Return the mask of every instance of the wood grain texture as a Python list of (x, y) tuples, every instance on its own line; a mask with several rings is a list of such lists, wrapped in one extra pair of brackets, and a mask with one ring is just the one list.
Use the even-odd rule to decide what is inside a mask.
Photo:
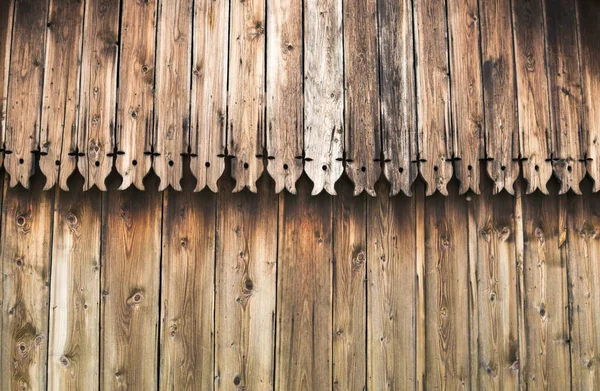
[(42, 192), (43, 176), (37, 175), (31, 179), (31, 192), (20, 187), (9, 190), (8, 177), (4, 182), (3, 210), (1, 240), (2, 250), (2, 321), (1, 336), (2, 346), (1, 353), (0, 388), (7, 390), (25, 389), (40, 390), (46, 389), (46, 376), (48, 337), (48, 324), (50, 285), (51, 234), (52, 230), (54, 194), (50, 192)]
[(383, 390), (415, 389), (417, 385), (416, 372), (417, 345), (416, 324), (417, 313), (416, 242), (416, 199), (403, 196), (390, 198), (383, 194), (387, 188), (379, 182), (377, 190), (381, 196), (368, 199), (368, 246), (367, 250), (368, 258), (368, 325), (367, 348), (368, 364), (368, 389)]
[(355, 185), (355, 196), (365, 191), (374, 197), (375, 193), (374, 186), (381, 173), (381, 167), (379, 162), (381, 153), (381, 137), (379, 91), (377, 14), (377, 0), (346, 0), (343, 5), (344, 17), (343, 25), (344, 35), (344, 70), (345, 92), (345, 133), (346, 173)]
[(34, 151), (38, 151), (39, 145), (43, 80), (43, 67), (45, 56), (46, 25), (48, 6), (47, 1), (25, 0), (15, 2), (14, 13), (14, 22), (10, 66), (7, 116), (4, 142), (5, 154), (5, 168), (10, 177), (10, 187), (20, 184), (25, 188), (29, 188), (29, 177), (34, 174), (35, 160)]
[(157, 0), (146, 0), (142, 1), (123, 1), (121, 11), (119, 78), (117, 123), (116, 140), (118, 151), (116, 162), (116, 169), (124, 179), (119, 189), (124, 190), (133, 184), (137, 189), (144, 190), (143, 179), (152, 166), (152, 160), (158, 158), (156, 147), (153, 143), (154, 118), (153, 111), (155, 80), (155, 49)]
[(54, 225), (52, 237), (52, 259), (48, 361), (48, 388), (55, 390), (80, 389), (94, 389), (98, 387), (100, 368), (99, 362), (100, 352), (99, 338), (100, 334), (100, 270), (101, 226), (101, 192), (97, 189), (86, 192), (79, 186), (67, 193), (57, 189), (55, 194)]
[(265, 25), (266, 7), (265, 0), (247, 0), (230, 2), (230, 20), (229, 73), (228, 120), (228, 138), (227, 142), (229, 154), (233, 156), (232, 165), (232, 176), (236, 181), (235, 192), (239, 192), (246, 187), (253, 192), (257, 191), (256, 182), (263, 171), (263, 152), (265, 145), (265, 98), (264, 94), (265, 74)]
[(113, 156), (116, 148), (115, 137), (118, 61), (120, 0), (86, 0), (86, 5), (83, 38), (83, 47), (81, 69), (81, 85), (79, 115), (78, 144), (77, 151), (78, 159), (77, 166), (79, 171), (85, 179), (84, 189), (88, 190), (94, 186), (106, 192), (106, 186), (105, 182), (113, 167)]
[(510, 2), (506, 1), (487, 0), (480, 2), (480, 25), (481, 33), (483, 94), (485, 125), (484, 132), (480, 135), (485, 138), (485, 157), (489, 160), (486, 164), (487, 174), (494, 182), (494, 195), (505, 189), (509, 194), (514, 194), (514, 182), (518, 178), (520, 169), (518, 160), (519, 156), (519, 129), (516, 96), (514, 50), (512, 30), (512, 14)]
[(279, 208), (277, 299), (276, 368), (275, 389), (330, 389), (332, 382), (332, 277), (333, 269), (332, 216), (332, 198), (326, 194), (310, 197), (306, 180), (302, 178), (298, 184), (298, 195), (281, 194)]
[(155, 101), (154, 120), (154, 132), (153, 145), (159, 155), (154, 158), (152, 164), (154, 170), (161, 180), (159, 187), (160, 192), (170, 186), (177, 190), (181, 190), (181, 181), (184, 169), (183, 154), (188, 152), (190, 137), (189, 131), (190, 117), (190, 86), (191, 74), (192, 14), (193, 0), (177, 0), (175, 1), (159, 1), (158, 9), (156, 61), (156, 83), (154, 97)]
[(163, 242), (161, 282), (161, 314), (159, 388), (164, 390), (171, 389), (201, 390), (212, 389), (214, 380), (214, 322), (215, 232), (216, 196), (208, 191), (192, 195), (193, 183), (184, 175), (183, 184), (184, 193), (168, 190), (165, 194), (163, 204)]
[(40, 169), (46, 178), (45, 190), (52, 188), (57, 182), (63, 190), (68, 190), (67, 181), (76, 168), (78, 158), (76, 154), (79, 112), (80, 72), (85, 1), (77, 0), (50, 0), (47, 31), (41, 126), (40, 131)]
[(478, 194), (480, 185), (480, 170), (479, 159), (484, 157), (484, 146), (483, 139), (484, 126), (483, 87), (481, 65), (480, 34), (478, 0), (448, 0), (447, 5), (451, 84), (452, 130), (454, 135), (453, 140), (453, 158), (457, 159), (454, 163), (454, 173), (460, 184), (459, 192), (462, 194), (470, 190)]
[(214, 192), (218, 191), (217, 181), (223, 173), (225, 168), (226, 141), (227, 85), (229, 34), (229, 0), (215, 0), (213, 1), (194, 1), (193, 42), (193, 60), (191, 103), (191, 124), (190, 137), (191, 159), (190, 165), (193, 174), (197, 180), (196, 192), (207, 187)]
[[(101, 326), (100, 389), (118, 389), (137, 388), (147, 390), (155, 389), (158, 381), (158, 361), (159, 303), (162, 201), (162, 194), (155, 191), (142, 192), (133, 188), (123, 191), (115, 191), (118, 184), (115, 177), (109, 184), (110, 191), (104, 196), (102, 224), (102, 240), (101, 309)], [(158, 182), (154, 176), (148, 181), (150, 185), (158, 187)]]
[(447, 196), (447, 185), (453, 174), (453, 167), (450, 160), (452, 149), (451, 109), (448, 51), (445, 4), (432, 0), (423, 0), (414, 3), (415, 27), (415, 51), (417, 66), (417, 103), (419, 160), (420, 164), (420, 172), (427, 185), (425, 194), (430, 195), (437, 191)]
[(543, 12), (540, 0), (512, 1), (514, 47), (515, 57), (520, 146), (521, 155), (524, 160), (522, 164), (523, 177), (527, 183), (527, 194), (539, 189), (543, 193), (548, 194), (547, 183), (553, 172), (549, 158), (552, 151), (548, 96), (548, 87), (546, 73), (546, 62), (543, 23)]
[(416, 85), (413, 22), (413, 10), (412, 1), (408, 0), (397, 1), (385, 0), (378, 3), (379, 25), (379, 37), (381, 116), (382, 147), (384, 160), (384, 173), (391, 185), (391, 195), (396, 195), (401, 191), (407, 195), (411, 195), (411, 186), (418, 174), (417, 117)]
[(275, 365), (274, 349), (275, 337), (275, 312), (277, 285), (277, 197), (267, 181), (261, 180), (256, 188), (261, 194), (255, 195), (246, 190), (240, 193), (232, 193), (232, 183), (223, 192), (224, 197), (219, 198), (217, 214), (216, 307), (215, 389), (222, 390), (234, 389), (238, 390), (251, 389), (265, 390), (273, 388)]
[(324, 188), (327, 193), (335, 195), (335, 184), (343, 173), (344, 123), (344, 78), (342, 15), (342, 0), (306, 0), (304, 7), (304, 124), (305, 171), (314, 184), (312, 194), (317, 196)]
[(333, 390), (364, 390), (367, 386), (367, 318), (367, 200), (364, 194), (357, 197), (352, 196), (353, 187), (349, 180), (345, 179), (339, 183), (339, 195), (333, 199), (333, 251), (334, 255), (333, 274)]
[[(13, 21), (14, 1), (3, 1), (0, 5), (0, 145), (3, 150), (4, 148), (5, 134), (6, 118), (8, 102), (8, 86), (11, 52), (11, 48), (13, 28)], [(4, 159), (4, 152), (0, 156), (0, 166), (2, 166)]]

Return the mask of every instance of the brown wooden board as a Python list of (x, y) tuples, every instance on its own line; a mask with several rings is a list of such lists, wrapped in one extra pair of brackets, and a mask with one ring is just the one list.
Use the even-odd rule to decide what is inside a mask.
[(156, 61), (156, 70), (154, 133), (153, 146), (158, 154), (153, 160), (152, 165), (154, 170), (161, 180), (159, 190), (163, 190), (170, 186), (177, 190), (181, 190), (180, 182), (183, 175), (184, 163), (182, 154), (188, 153), (189, 143), (190, 102), (191, 59), (193, 0), (178, 0), (176, 1), (159, 1), (158, 9)]
[(42, 1), (32, 0), (15, 1), (14, 14), (14, 22), (10, 66), (7, 115), (4, 143), (5, 153), (5, 168), (10, 177), (10, 187), (20, 184), (29, 189), (29, 177), (33, 175), (35, 164), (35, 156), (32, 152), (38, 151), (39, 145), (42, 98), (43, 71), (45, 55), (46, 25), (48, 5), (46, 0)]
[(494, 182), (494, 195), (505, 189), (509, 194), (514, 194), (514, 183), (519, 175), (519, 128), (517, 110), (515, 76), (514, 50), (512, 30), (512, 13), (509, 1), (480, 1), (480, 8), (481, 21), (480, 25), (481, 33), (483, 93), (485, 127), (481, 137), (485, 137), (485, 152), (487, 173)]
[(194, 1), (192, 78), (190, 146), (191, 156), (191, 170), (197, 181), (196, 192), (207, 187), (214, 192), (218, 190), (217, 181), (221, 176), (225, 168), (226, 141), (227, 85), (229, 34), (229, 0), (215, 0), (211, 1)]
[(99, 359), (100, 355), (99, 339), (100, 333), (100, 270), (101, 226), (101, 192), (97, 189), (86, 192), (79, 186), (67, 193), (56, 188), (56, 206), (54, 210), (54, 224), (52, 236), (52, 265), (50, 291), (48, 366), (48, 388), (57, 390), (74, 389), (89, 390), (98, 388), (100, 371)]
[(257, 191), (256, 182), (263, 171), (263, 152), (265, 145), (265, 98), (264, 94), (265, 84), (265, 28), (266, 7), (265, 0), (231, 1), (230, 18), (229, 68), (228, 125), (228, 153), (233, 156), (232, 165), (232, 176), (236, 180), (235, 193), (247, 187), (252, 193)]
[(345, 104), (345, 133), (346, 173), (355, 185), (354, 194), (360, 194), (363, 190), (374, 197), (375, 193), (374, 185), (381, 173), (380, 157), (381, 149), (378, 56), (377, 6), (376, 0), (348, 0), (343, 3), (344, 57)]
[(144, 189), (143, 179), (152, 166), (152, 160), (160, 157), (153, 142), (153, 102), (154, 98), (156, 18), (157, 0), (145, 0), (143, 1), (123, 1), (121, 10), (119, 79), (116, 141), (118, 150), (116, 158), (116, 167), (123, 180), (120, 189), (126, 189), (132, 184), (140, 190)]
[(418, 154), (417, 139), (417, 114), (415, 62), (413, 24), (413, 10), (412, 1), (408, 0), (397, 1), (385, 0), (378, 3), (379, 25), (379, 37), (380, 77), (382, 144), (385, 176), (391, 184), (391, 194), (396, 195), (401, 191), (407, 195), (411, 195), (411, 186), (418, 174), (417, 158)]
[[(11, 45), (13, 29), (13, 21), (14, 1), (4, 1), (0, 3), (0, 147), (4, 148), (6, 118), (6, 114), (8, 103), (8, 86), (11, 51)], [(4, 152), (0, 156), (0, 167), (3, 163), (4, 159)]]

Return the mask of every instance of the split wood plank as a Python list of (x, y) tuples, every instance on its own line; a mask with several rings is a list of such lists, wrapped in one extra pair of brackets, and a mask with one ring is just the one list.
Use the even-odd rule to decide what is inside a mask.
[(239, 192), (246, 187), (253, 192), (257, 191), (256, 182), (263, 172), (263, 152), (265, 145), (265, 99), (264, 95), (265, 81), (265, 32), (266, 0), (246, 0), (230, 2), (230, 44), (228, 114), (228, 153), (233, 156), (232, 165), (232, 176), (236, 181), (235, 192)]
[[(96, 189), (86, 192), (82, 190), (83, 186), (78, 186), (69, 192), (64, 192), (57, 188), (55, 196), (54, 224), (52, 238), (52, 264), (50, 302), (50, 327), (48, 357), (48, 388), (56, 390), (75, 389), (94, 389), (98, 388), (100, 369), (99, 365), (100, 349), (99, 345), (100, 327), (100, 269), (101, 213), (102, 202), (100, 190)], [(76, 185), (83, 185), (82, 181)]]
[(586, 174), (586, 170), (582, 146), (583, 134), (581, 121), (582, 117), (582, 83), (580, 67), (575, 4), (574, 0), (544, 0), (544, 8), (546, 19), (547, 71), (549, 82), (553, 155), (553, 166), (554, 172), (561, 182), (560, 194), (564, 194), (570, 189), (577, 194), (582, 194), (578, 186)]
[(143, 1), (123, 1), (122, 6), (120, 48), (119, 77), (117, 122), (116, 140), (118, 150), (116, 161), (116, 169), (124, 179), (119, 189), (124, 190), (133, 184), (137, 189), (144, 190), (143, 180), (151, 168), (153, 159), (160, 158), (153, 142), (153, 108), (155, 73), (155, 49), (157, 0), (145, 0)]
[(420, 167), (420, 172), (427, 184), (426, 195), (431, 195), (437, 191), (447, 196), (447, 185), (453, 174), (453, 167), (450, 159), (452, 150), (451, 110), (448, 54), (446, 4), (435, 0), (423, 0), (414, 3), (415, 27), (415, 49), (416, 57), (418, 137), (418, 160)]
[(193, 42), (193, 61), (191, 103), (191, 129), (190, 133), (191, 167), (192, 173), (198, 181), (195, 191), (199, 191), (207, 187), (214, 192), (218, 191), (217, 182), (225, 170), (226, 141), (227, 89), (229, 33), (229, 0), (214, 0), (212, 1), (194, 1)]
[(268, 156), (267, 169), (271, 176), (275, 181), (275, 191), (279, 194), (284, 188), (293, 194), (296, 192), (295, 184), (303, 172), (302, 156), (303, 150), (304, 113), (303, 76), (303, 2), (292, 0), (282, 0), (269, 4), (267, 19), (267, 81), (266, 85), (267, 101), (267, 116), (266, 143)]
[(333, 213), (333, 252), (334, 256), (333, 273), (333, 387), (336, 390), (365, 390), (367, 383), (367, 257), (367, 200), (364, 194), (357, 197), (353, 197), (353, 187), (350, 181), (346, 178), (338, 183), (340, 194), (334, 198)]
[(214, 319), (215, 231), (216, 195), (206, 191), (198, 195), (191, 194), (193, 183), (184, 175), (183, 182), (184, 192), (166, 191), (164, 198), (163, 240), (161, 298), (161, 341), (159, 371), (160, 389), (212, 389), (214, 380)]
[(312, 194), (317, 196), (324, 188), (331, 196), (336, 194), (335, 185), (344, 170), (343, 166), (344, 96), (344, 78), (342, 15), (342, 0), (306, 0), (304, 7), (304, 124), (305, 171), (314, 184)]
[(485, 156), (488, 176), (494, 181), (494, 195), (505, 189), (509, 194), (514, 194), (514, 183), (519, 175), (519, 128), (517, 111), (513, 35), (512, 34), (512, 14), (510, 2), (504, 1), (480, 1), (480, 5), (483, 91), (485, 125), (484, 132), (481, 136), (485, 138)]
[(379, 23), (379, 41), (381, 101), (382, 143), (385, 176), (391, 184), (391, 195), (396, 195), (401, 191), (407, 195), (411, 195), (411, 187), (418, 174), (417, 113), (413, 24), (413, 8), (411, 0), (394, 1), (390, 0), (385, 0), (378, 3)]
[(174, 1), (160, 1), (158, 6), (156, 76), (154, 122), (155, 129), (153, 145), (158, 154), (152, 161), (153, 169), (160, 179), (159, 191), (165, 190), (170, 184), (175, 190), (181, 190), (180, 182), (183, 176), (183, 154), (188, 154), (189, 142), (191, 62), (192, 26), (192, 0), (178, 0)]
[(313, 197), (309, 196), (309, 184), (302, 176), (298, 184), (298, 195), (281, 194), (279, 208), (277, 299), (277, 328), (275, 389), (313, 389), (317, 390), (330, 389), (332, 385), (332, 326), (332, 292), (333, 254), (332, 227), (333, 209), (331, 196), (324, 194)]
[[(100, 389), (123, 389), (133, 387), (146, 390), (155, 389), (157, 384), (158, 366), (157, 360), (158, 352), (160, 263), (161, 247), (162, 194), (154, 191), (143, 192), (133, 188), (123, 191), (115, 191), (118, 184), (113, 180), (109, 185), (110, 191), (106, 193), (103, 205), (102, 250), (101, 297), (101, 326)], [(150, 185), (158, 187), (157, 178), (153, 177), (148, 181)]]
[(94, 186), (103, 191), (107, 191), (105, 182), (113, 167), (113, 157), (116, 150), (115, 135), (118, 62), (120, 0), (86, 0), (86, 5), (83, 38), (83, 48), (81, 68), (81, 86), (79, 115), (78, 144), (76, 152), (78, 158), (77, 167), (85, 180), (83, 189), (88, 190)]
[(47, 25), (47, 1), (27, 0), (15, 2), (14, 15), (14, 22), (10, 65), (8, 101), (6, 128), (4, 141), (5, 145), (5, 171), (10, 174), (10, 186), (14, 187), (19, 183), (28, 190), (30, 178), (33, 174), (35, 169), (35, 157), (33, 153), (39, 150), (39, 144), (41, 113), (43, 80), (43, 67), (45, 55), (45, 45)]
[(550, 160), (550, 154), (552, 150), (551, 140), (548, 95), (544, 33), (543, 29), (544, 17), (540, 0), (512, 1), (514, 43), (515, 49), (515, 60), (520, 143), (520, 153), (523, 160), (522, 165), (523, 176), (527, 184), (527, 194), (531, 193), (538, 189), (547, 195), (547, 183), (552, 175), (552, 168)]
[(345, 133), (346, 173), (355, 185), (354, 194), (357, 195), (364, 191), (375, 197), (374, 186), (381, 173), (380, 159), (381, 155), (381, 143), (379, 89), (378, 54), (377, 0), (346, 0), (343, 5), (344, 17), (343, 23), (344, 37), (344, 69), (345, 91)]
[(524, 270), (525, 264), (524, 223), (523, 202), (525, 195), (523, 180), (519, 179), (515, 183), (514, 211), (515, 229), (515, 251), (517, 266), (517, 320), (519, 347), (518, 355), (519, 369), (519, 387), (522, 388), (525, 383), (524, 376), (524, 365), (527, 361), (528, 354), (526, 340), (525, 289), (525, 283)]
[(268, 181), (260, 180), (257, 187), (258, 194), (252, 194), (247, 190), (240, 193), (232, 193), (233, 184), (230, 182), (217, 203), (216, 315), (215, 324), (216, 338), (215, 389), (257, 389), (262, 390), (273, 389), (275, 365), (274, 349), (275, 339), (275, 313), (277, 281), (277, 196), (270, 187)]
[[(0, 148), (4, 149), (6, 118), (8, 102), (8, 85), (10, 64), (11, 52), (11, 45), (13, 29), (13, 21), (14, 1), (4, 1), (0, 3)], [(2, 166), (4, 159), (4, 153), (0, 153), (0, 166)]]
[(383, 195), (388, 186), (378, 182), (377, 192), (382, 195), (368, 200), (368, 260), (368, 338), (368, 389), (384, 390), (413, 389), (417, 388), (416, 370), (417, 348), (416, 322), (417, 316), (417, 290), (416, 265), (417, 254), (416, 231), (416, 199), (400, 196), (391, 198)]
[(459, 192), (463, 194), (469, 190), (479, 194), (481, 177), (479, 159), (484, 157), (484, 127), (483, 86), (481, 66), (480, 34), (478, 0), (448, 0), (447, 5), (450, 63), (450, 70), (453, 143), (454, 173), (460, 184)]
[(4, 182), (3, 210), (1, 240), (2, 248), (2, 330), (1, 334), (2, 348), (0, 356), (1, 367), (0, 388), (4, 390), (26, 389), (39, 390), (46, 389), (50, 276), (51, 238), (53, 219), (54, 193), (42, 191), (43, 178), (40, 174), (31, 178), (31, 192), (21, 187), (9, 189), (8, 177)]

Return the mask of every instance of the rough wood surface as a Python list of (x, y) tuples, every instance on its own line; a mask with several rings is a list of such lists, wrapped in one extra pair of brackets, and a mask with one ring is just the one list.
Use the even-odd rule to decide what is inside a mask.
[[(11, 52), (11, 45), (13, 29), (13, 21), (14, 1), (4, 1), (0, 3), (0, 146), (4, 149), (5, 136), (6, 114), (8, 103), (8, 87)], [(4, 159), (4, 152), (0, 156), (0, 166), (2, 166)]]
[(312, 194), (317, 196), (324, 188), (329, 194), (336, 195), (335, 184), (343, 173), (344, 123), (344, 81), (342, 14), (342, 0), (306, 0), (304, 6), (304, 123), (305, 171), (314, 184)]

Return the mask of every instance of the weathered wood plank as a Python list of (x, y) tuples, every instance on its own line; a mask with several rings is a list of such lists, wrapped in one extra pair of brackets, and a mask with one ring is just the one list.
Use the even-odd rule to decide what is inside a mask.
[(212, 193), (191, 194), (193, 183), (184, 176), (183, 183), (183, 192), (167, 191), (164, 198), (163, 241), (161, 299), (161, 342), (159, 370), (160, 390), (181, 389), (204, 390), (212, 389), (214, 380), (214, 314), (215, 228), (216, 196)]
[[(0, 3), (0, 144), (4, 149), (6, 118), (6, 114), (8, 103), (8, 85), (10, 64), (13, 27), (13, 21), (14, 1), (4, 1)], [(0, 167), (4, 161), (4, 154), (0, 154)]]
[[(133, 387), (146, 390), (155, 389), (157, 384), (158, 364), (156, 359), (158, 355), (159, 301), (162, 201), (162, 194), (155, 191), (142, 192), (133, 188), (123, 191), (115, 191), (118, 184), (113, 181), (103, 203), (102, 252), (102, 263), (101, 284), (102, 289), (101, 312), (101, 358), (100, 389), (124, 389)], [(149, 184), (158, 187), (158, 181), (153, 177)]]
[(381, 390), (415, 389), (417, 384), (416, 374), (417, 338), (416, 331), (417, 305), (416, 250), (416, 199), (403, 196), (391, 198), (384, 194), (386, 187), (379, 182), (377, 190), (380, 195), (376, 198), (370, 198), (368, 204), (368, 250), (368, 350), (368, 389)]
[(480, 1), (481, 24), (482, 71), (485, 124), (484, 132), (481, 136), (485, 136), (485, 157), (489, 159), (486, 165), (488, 175), (494, 182), (494, 195), (504, 189), (514, 195), (514, 183), (519, 175), (519, 128), (517, 111), (513, 38), (512, 31), (512, 16), (510, 2), (506, 1)]
[(272, 389), (275, 369), (274, 347), (277, 264), (277, 197), (267, 181), (261, 180), (257, 188), (259, 194), (255, 195), (246, 190), (238, 194), (231, 193), (232, 183), (226, 187), (218, 201), (217, 212), (216, 308), (216, 344), (215, 389)]
[(4, 182), (4, 190), (1, 240), (2, 276), (2, 321), (1, 334), (2, 348), (0, 356), (0, 388), (4, 390), (26, 389), (39, 390), (46, 389), (46, 377), (50, 280), (51, 232), (52, 232), (54, 196), (53, 192), (42, 192), (43, 177), (38, 175), (31, 178), (31, 192), (20, 187), (9, 190), (8, 177)]
[(43, 67), (45, 55), (45, 50), (47, 10), (47, 1), (27, 0), (15, 2), (14, 15), (14, 22), (10, 65), (7, 118), (4, 142), (6, 151), (5, 162), (6, 172), (10, 174), (10, 187), (20, 184), (29, 189), (29, 179), (35, 168), (35, 156), (31, 153), (38, 150), (39, 144), (43, 82)]
[(80, 92), (80, 71), (84, 14), (85, 2), (80, 0), (50, 0), (47, 32), (41, 126), (40, 131), (40, 169), (46, 178), (45, 190), (51, 189), (58, 181), (60, 186), (63, 190), (68, 190), (67, 181), (75, 169), (77, 164), (76, 148), (77, 144), (79, 96)]
[(79, 115), (78, 144), (77, 150), (78, 158), (78, 169), (85, 179), (84, 189), (87, 190), (95, 186), (104, 191), (106, 190), (105, 181), (113, 167), (113, 155), (115, 151), (115, 133), (117, 82), (118, 71), (117, 66), (119, 42), (119, 24), (120, 0), (86, 0), (86, 5), (83, 38), (83, 48), (81, 70), (81, 86)]
[(385, 0), (378, 3), (379, 25), (379, 40), (381, 103), (382, 146), (384, 161), (384, 174), (391, 184), (391, 194), (396, 196), (401, 190), (407, 195), (411, 195), (411, 186), (418, 174), (417, 157), (418, 153), (417, 140), (417, 112), (415, 70), (413, 35), (413, 10), (412, 1), (408, 0), (397, 1)]
[(420, 163), (420, 172), (427, 185), (426, 194), (430, 195), (437, 191), (443, 194), (447, 195), (447, 185), (452, 177), (453, 169), (450, 159), (452, 151), (452, 140), (449, 73), (447, 31), (447, 24), (445, 4), (435, 0), (423, 0), (414, 3), (415, 27), (415, 48), (417, 67), (417, 106), (418, 128), (418, 159)]
[(153, 141), (153, 103), (154, 95), (156, 14), (157, 0), (146, 0), (142, 1), (123, 1), (119, 42), (120, 46), (119, 79), (116, 142), (119, 150), (116, 161), (116, 167), (123, 180), (120, 189), (126, 189), (132, 184), (140, 190), (144, 190), (143, 179), (150, 169), (154, 158), (158, 158)]
[(52, 264), (50, 302), (50, 323), (48, 357), (48, 388), (55, 390), (78, 389), (92, 390), (98, 387), (100, 368), (99, 364), (100, 306), (100, 254), (101, 232), (101, 192), (97, 189), (84, 192), (80, 186), (68, 192), (64, 192), (57, 188), (55, 196), (54, 224), (52, 236)]
[(228, 33), (229, 25), (229, 0), (215, 0), (211, 1), (194, 1), (193, 58), (191, 105), (191, 129), (190, 133), (191, 161), (191, 170), (197, 181), (195, 192), (207, 187), (214, 192), (218, 191), (217, 182), (225, 170), (226, 138), (227, 90), (228, 55), (229, 39)]
[(152, 164), (154, 170), (161, 180), (159, 190), (164, 190), (170, 185), (176, 190), (181, 190), (180, 182), (183, 176), (183, 153), (188, 153), (189, 143), (191, 62), (192, 24), (193, 0), (179, 0), (175, 1), (159, 1), (158, 11), (156, 61), (156, 76), (153, 145), (159, 155), (154, 158)]
[(353, 197), (353, 187), (349, 180), (345, 179), (338, 183), (339, 195), (334, 198), (333, 213), (333, 252), (334, 256), (333, 287), (333, 388), (337, 390), (366, 390), (367, 378), (367, 348), (366, 344), (367, 324), (367, 222), (366, 214), (367, 202), (365, 194)]
[(332, 385), (332, 277), (333, 270), (332, 215), (332, 198), (325, 193), (311, 198), (308, 190), (309, 184), (302, 177), (298, 184), (298, 195), (281, 194), (280, 199), (279, 212), (277, 298), (277, 328), (275, 389), (330, 389)]
[(342, 0), (306, 0), (304, 7), (304, 102), (305, 108), (304, 123), (305, 171), (314, 184), (312, 194), (317, 195), (324, 189), (330, 194), (335, 195), (335, 184), (344, 171), (343, 165), (344, 97), (344, 85), (343, 80), (344, 70), (343, 55)]
[(265, 146), (265, 99), (264, 95), (265, 73), (265, 11), (266, 7), (265, 0), (246, 0), (230, 2), (230, 43), (228, 115), (228, 153), (234, 157), (232, 161), (232, 175), (236, 182), (234, 191), (238, 192), (246, 187), (253, 192), (257, 191), (256, 182), (263, 171), (263, 150)]
[(425, 390), (426, 364), (426, 306), (425, 308), (426, 301), (425, 288), (426, 274), (425, 251), (426, 246), (425, 231), (425, 187), (423, 181), (417, 181), (415, 185), (415, 280), (416, 287), (415, 290), (415, 342), (416, 346), (415, 359), (415, 389), (421, 391)]
[(527, 193), (531, 193), (538, 189), (543, 193), (547, 193), (547, 183), (552, 174), (552, 168), (549, 160), (552, 149), (551, 141), (545, 49), (543, 26), (543, 11), (539, 0), (512, 1), (514, 47), (515, 57), (520, 146), (521, 157), (525, 159), (522, 163), (523, 176), (527, 184)]
[(343, 5), (344, 55), (345, 107), (345, 131), (346, 173), (355, 185), (355, 196), (365, 190), (370, 195), (375, 195), (374, 186), (381, 173), (380, 159), (381, 149), (378, 56), (377, 6), (377, 0), (346, 0)]

